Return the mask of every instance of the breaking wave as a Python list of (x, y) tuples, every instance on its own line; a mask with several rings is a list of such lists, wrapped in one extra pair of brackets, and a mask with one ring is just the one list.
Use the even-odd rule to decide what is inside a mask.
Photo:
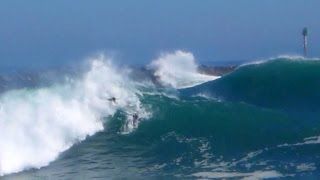
[[(34, 168), (39, 168), (47, 165), (58, 157), (59, 154), (69, 148), (75, 143), (79, 142), (99, 131), (103, 130), (105, 118), (109, 116), (113, 116), (116, 111), (120, 109), (129, 114), (133, 112), (138, 113), (140, 117), (144, 117), (148, 115), (144, 110), (135, 91), (135, 87), (126, 76), (126, 73), (121, 71), (111, 64), (111, 61), (102, 56), (90, 60), (90, 69), (82, 75), (84, 76), (69, 81), (63, 84), (54, 84), (49, 87), (35, 88), (26, 88), (8, 91), (0, 95), (0, 175), (2, 175), (19, 172), (25, 169)], [(124, 132), (130, 132), (137, 125), (132, 123), (132, 117), (128, 114), (127, 121), (127, 126), (123, 128)], [(116, 97), (117, 101), (114, 102), (107, 100), (112, 97)]]

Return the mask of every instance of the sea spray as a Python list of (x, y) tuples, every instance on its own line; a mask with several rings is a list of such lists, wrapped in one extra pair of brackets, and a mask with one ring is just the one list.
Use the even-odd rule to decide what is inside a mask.
[[(114, 67), (111, 62), (102, 55), (97, 58), (90, 60), (90, 69), (80, 78), (65, 84), (56, 84), (49, 87), (36, 88), (13, 90), (1, 94), (0, 99), (0, 175), (2, 175), (19, 172), (25, 169), (34, 168), (40, 168), (47, 165), (58, 157), (59, 154), (69, 148), (75, 143), (79, 142), (99, 131), (103, 130), (103, 118), (112, 115), (119, 109), (140, 114), (142, 113), (141, 118), (145, 117), (145, 112), (134, 89), (134, 85), (126, 78), (126, 74)], [(107, 100), (111, 97), (116, 97), (118, 101), (112, 102)], [(131, 126), (123, 129), (131, 132), (134, 127)]]
[(203, 83), (209, 81), (219, 78), (218, 76), (211, 76), (198, 73), (198, 66), (195, 61), (195, 58), (192, 53), (179, 50), (173, 53), (164, 53), (158, 58), (152, 61), (148, 67), (154, 70), (154, 74), (163, 85), (172, 87), (178, 89), (195, 86)]

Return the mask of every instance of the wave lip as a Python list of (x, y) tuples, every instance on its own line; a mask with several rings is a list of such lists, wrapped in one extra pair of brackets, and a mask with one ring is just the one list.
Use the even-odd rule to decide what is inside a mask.
[(297, 61), (306, 61), (304, 60), (319, 61), (320, 59), (318, 58), (314, 58), (316, 57), (311, 58), (298, 55), (280, 55), (278, 56), (277, 56), (265, 59), (261, 59), (255, 60), (250, 62), (250, 61), (240, 65), (240, 67), (243, 66), (251, 65), (255, 65), (269, 62), (270, 61), (286, 60)]

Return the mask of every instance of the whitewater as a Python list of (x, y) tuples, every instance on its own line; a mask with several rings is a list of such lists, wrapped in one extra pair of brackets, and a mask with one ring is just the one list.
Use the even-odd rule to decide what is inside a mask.
[(160, 82), (164, 85), (172, 87), (178, 89), (186, 88), (201, 84), (205, 82), (217, 79), (220, 76), (211, 76), (199, 73), (198, 70), (198, 66), (195, 61), (195, 58), (192, 53), (180, 51), (176, 51), (175, 53), (169, 54), (163, 54), (157, 59), (152, 61), (152, 63), (148, 66), (150, 69), (154, 69), (154, 75), (159, 78)]
[(36, 75), (20, 74), (12, 74), (11, 78), (0, 74), (0, 175), (2, 179), (44, 179), (48, 178), (61, 179), (89, 179), (93, 178), (148, 179), (152, 178), (179, 179), (208, 179), (213, 178), (236, 179), (301, 178), (315, 178), (320, 176), (319, 165), (319, 148), (320, 124), (318, 120), (320, 113), (320, 62), (317, 58), (309, 59), (301, 57), (281, 56), (261, 61), (253, 61), (239, 65), (234, 71), (222, 76), (207, 75), (200, 71), (193, 53), (179, 50), (161, 54), (142, 69), (133, 68), (117, 65), (114, 60), (103, 53), (86, 59), (80, 68), (73, 70), (58, 71), (49, 77), (43, 72)]
[[(130, 83), (126, 83), (125, 77), (112, 67), (111, 63), (103, 57), (96, 59), (92, 59), (91, 67), (82, 79), (60, 85), (55, 85), (51, 87), (31, 89), (12, 90), (1, 95), (0, 122), (0, 129), (1, 133), (0, 142), (0, 174), (2, 175), (21, 171), (27, 168), (39, 168), (47, 165), (52, 161), (56, 159), (60, 153), (70, 148), (73, 144), (83, 140), (88, 136), (90, 136), (103, 129), (103, 122), (102, 117), (112, 116), (117, 110), (122, 108), (131, 109), (138, 112), (143, 111), (138, 98), (133, 89), (134, 88)], [(109, 97), (120, 97), (116, 104), (108, 101)]]

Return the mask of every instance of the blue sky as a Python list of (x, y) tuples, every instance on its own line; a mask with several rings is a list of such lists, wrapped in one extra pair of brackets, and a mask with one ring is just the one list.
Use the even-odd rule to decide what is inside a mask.
[(163, 0), (159, 1), (145, 0), (91, 0), (57, 0), (53, 1), (35, 0), (24, 1), (20, 0), (1, 0), (0, 5), (0, 68), (9, 67), (37, 67), (58, 66), (79, 61), (91, 54), (102, 51), (115, 55), (118, 61), (128, 64), (144, 64), (155, 58), (160, 53), (180, 49), (192, 52), (200, 62), (213, 62), (245, 60), (264, 58), (284, 54), (302, 54), (302, 40), (301, 31), (304, 26), (309, 27), (310, 35), (309, 43), (310, 49), (310, 56), (320, 57), (320, 0), (270, 0), (266, 1), (256, 0)]

